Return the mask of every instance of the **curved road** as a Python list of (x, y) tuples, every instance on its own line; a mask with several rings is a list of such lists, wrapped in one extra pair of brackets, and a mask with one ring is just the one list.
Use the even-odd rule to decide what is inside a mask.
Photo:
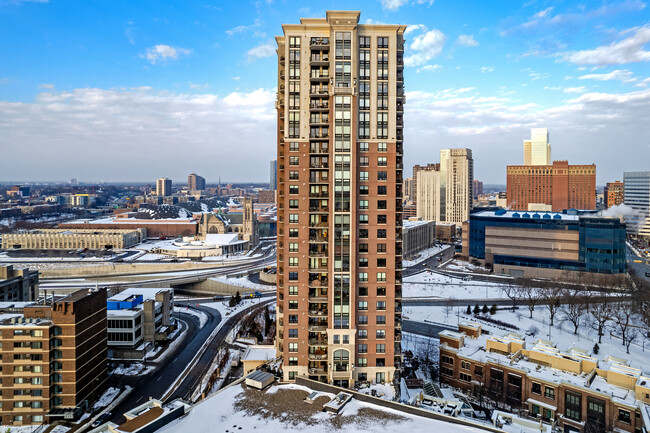
[(144, 376), (124, 376), (120, 384), (129, 385), (134, 388), (128, 397), (112, 410), (113, 415), (110, 420), (118, 424), (124, 423), (125, 419), (122, 414), (147, 400), (150, 396), (159, 399), (172, 385), (181, 374), (208, 337), (221, 321), (221, 314), (216, 310), (201, 306), (193, 306), (193, 308), (200, 310), (207, 314), (208, 320), (204, 327), (200, 328), (198, 317), (192, 314), (176, 313), (189, 325), (181, 342), (177, 344), (172, 353), (167, 354), (159, 369)]

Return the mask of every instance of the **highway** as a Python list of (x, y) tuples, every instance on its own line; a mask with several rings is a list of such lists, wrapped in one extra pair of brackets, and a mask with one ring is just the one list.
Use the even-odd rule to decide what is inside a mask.
[(650, 272), (650, 259), (638, 257), (629, 247), (626, 250), (626, 260), (628, 269), (633, 269), (638, 277), (650, 282), (650, 277), (645, 275)]

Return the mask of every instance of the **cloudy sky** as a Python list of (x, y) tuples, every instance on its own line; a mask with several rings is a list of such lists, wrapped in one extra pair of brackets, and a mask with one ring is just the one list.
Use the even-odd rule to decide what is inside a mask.
[(275, 87), (277, 83), (274, 35), (282, 33), (281, 23), (297, 23), (301, 17), (324, 17), (326, 9), (360, 9), (362, 23), (407, 23), (405, 150), (406, 166), (438, 161), (440, 148), (469, 147), (474, 153), (475, 177), (487, 183), (505, 183), (505, 165), (522, 163), (523, 145), (531, 127), (549, 127), (553, 159), (567, 159), (572, 163), (597, 163), (598, 184), (621, 179), (623, 171), (650, 170), (650, 7), (641, 0), (588, 1), (440, 0), (408, 0), (322, 1), (323, 9), (314, 9), (312, 2), (281, 0), (244, 1), (0, 0), (0, 181), (66, 180), (75, 177), (82, 181), (149, 181), (163, 175), (184, 183), (192, 170), (215, 182), (220, 176), (223, 181), (268, 181), (269, 160), (275, 159)]

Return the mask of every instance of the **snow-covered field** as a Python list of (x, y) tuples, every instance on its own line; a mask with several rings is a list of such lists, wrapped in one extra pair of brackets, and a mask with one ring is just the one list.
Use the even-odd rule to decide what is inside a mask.
[(200, 324), (200, 328), (204, 327), (208, 320), (207, 316), (204, 312), (190, 308), (186, 307), (175, 306), (174, 309), (175, 312), (179, 312), (193, 315), (197, 317), (198, 317)]
[[(264, 394), (249, 394), (248, 395), (264, 399), (265, 405), (254, 412), (243, 399), (245, 391), (239, 384), (224, 389), (194, 406), (188, 415), (171, 423), (159, 430), (160, 433), (185, 431), (194, 433), (213, 432), (216, 426), (220, 426), (220, 431), (263, 431), (269, 433), (281, 433), (294, 431), (303, 433), (336, 431), (354, 433), (362, 432), (419, 431), (436, 431), (448, 433), (475, 432), (482, 431), (477, 428), (452, 424), (413, 415), (354, 400), (350, 401), (336, 417), (319, 410), (316, 401), (312, 406), (301, 400), (312, 391), (308, 388), (281, 385), (272, 388)], [(291, 403), (278, 407), (286, 399), (291, 399)], [(254, 393), (261, 393), (261, 391), (250, 391)]]
[(460, 278), (456, 278), (428, 271), (423, 272), (403, 279), (403, 294), (404, 298), (415, 297), (431, 297), (461, 299), (484, 299), (507, 298), (503, 290), (504, 284), (473, 281), (464, 281)]

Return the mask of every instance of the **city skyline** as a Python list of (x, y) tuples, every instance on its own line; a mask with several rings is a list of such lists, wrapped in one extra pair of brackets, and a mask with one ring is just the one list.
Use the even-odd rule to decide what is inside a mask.
[[(0, 46), (6, 61), (0, 68), (0, 147), (15, 158), (0, 161), (1, 180), (62, 180), (75, 177), (89, 181), (154, 180), (163, 172), (173, 179), (183, 179), (191, 169), (203, 173), (206, 179), (226, 178), (232, 181), (264, 181), (267, 164), (273, 158), (275, 137), (275, 67), (272, 35), (278, 33), (282, 22), (295, 22), (302, 16), (322, 16), (325, 10), (296, 7), (295, 3), (260, 2), (212, 6), (204, 3), (172, 4), (154, 11), (136, 6), (121, 7), (106, 14), (101, 5), (79, 10), (64, 2), (0, 1), (0, 37), (13, 43)], [(650, 106), (650, 77), (644, 74), (649, 52), (643, 48), (650, 40), (649, 11), (644, 2), (631, 0), (584, 6), (529, 2), (525, 5), (466, 3), (476, 12), (467, 17), (463, 10), (442, 2), (381, 1), (331, 2), (326, 9), (361, 9), (364, 23), (397, 23), (406, 24), (405, 77), (409, 84), (405, 109), (405, 165), (425, 164), (443, 148), (468, 147), (475, 153), (476, 177), (488, 183), (505, 184), (505, 165), (521, 163), (520, 146), (532, 127), (547, 127), (553, 135), (554, 159), (599, 166), (597, 185), (622, 178), (623, 171), (645, 170), (641, 162), (627, 162), (627, 155), (644, 152), (648, 144), (638, 144)], [(188, 149), (203, 156), (190, 167), (178, 162), (178, 153)], [(37, 154), (29, 174), (13, 161)]]

